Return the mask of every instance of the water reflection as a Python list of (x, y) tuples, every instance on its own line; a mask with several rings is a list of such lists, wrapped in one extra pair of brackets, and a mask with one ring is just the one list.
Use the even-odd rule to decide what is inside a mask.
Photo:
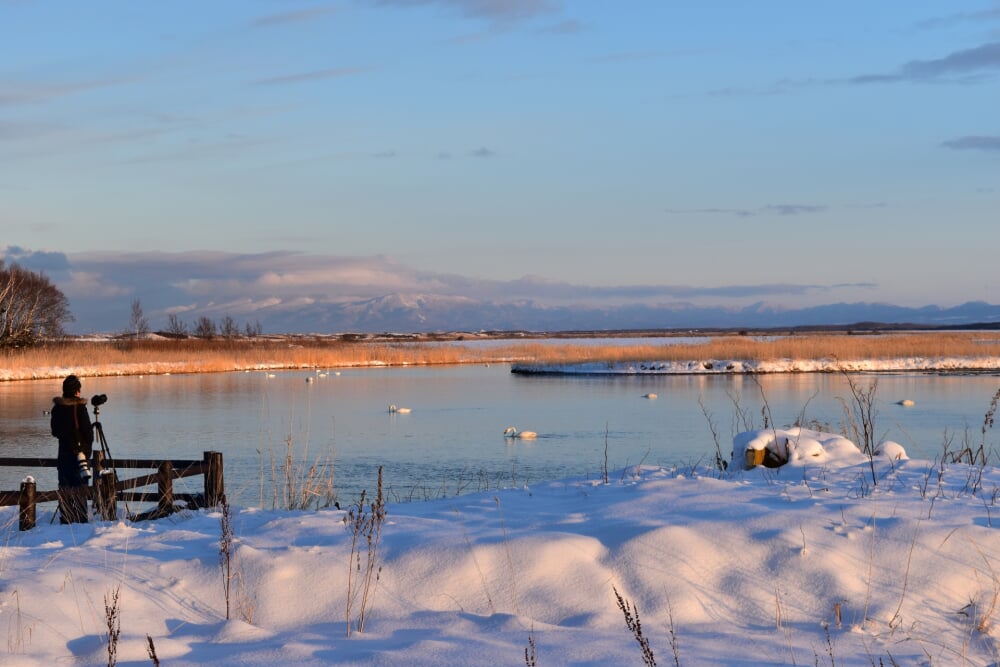
[[(332, 460), (336, 493), (345, 502), (374, 483), (377, 466), (384, 465), (387, 491), (392, 499), (420, 498), (583, 475), (600, 477), (606, 445), (611, 470), (641, 462), (666, 465), (711, 460), (715, 450), (710, 419), (727, 457), (733, 434), (749, 425), (760, 426), (766, 416), (779, 426), (811, 420), (837, 431), (850, 426), (843, 409), (851, 398), (845, 377), (834, 374), (789, 374), (758, 376), (524, 376), (511, 374), (505, 365), (481, 366), (347, 370), (324, 377), (313, 372), (233, 373), (84, 379), (84, 396), (105, 392), (110, 397), (100, 415), (114, 457), (200, 458), (204, 450), (223, 451), (228, 494), (236, 504), (269, 506), (283, 487), (282, 465), (289, 451), (299, 467)], [(901, 442), (913, 457), (933, 459), (949, 436), (959, 444), (966, 433), (978, 444), (985, 411), (1000, 382), (996, 375), (894, 374), (856, 377), (863, 387), (878, 380), (876, 435)], [(45, 412), (60, 389), (61, 380), (0, 383), (0, 450), (4, 456), (55, 456), (55, 446)], [(26, 471), (0, 470), (0, 489), (15, 489)], [(539, 433), (534, 441), (504, 438), (503, 429), (509, 425)], [(33, 470), (41, 485), (54, 485), (54, 475)], [(412, 408), (411, 414), (389, 413), (390, 403)], [(895, 405), (904, 398), (915, 401), (913, 408)]]

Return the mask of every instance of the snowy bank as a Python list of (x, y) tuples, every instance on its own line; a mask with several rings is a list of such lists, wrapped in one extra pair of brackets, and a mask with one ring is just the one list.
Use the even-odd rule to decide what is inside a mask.
[(902, 372), (909, 371), (938, 372), (954, 372), (995, 371), (1000, 370), (1000, 357), (906, 357), (908, 358), (843, 360), (831, 359), (788, 359), (765, 361), (758, 361), (715, 359), (680, 361), (612, 362), (595, 362), (560, 364), (537, 364), (515, 363), (511, 365), (511, 372), (525, 374), (649, 375), (726, 374), (822, 372)]
[(633, 606), (658, 664), (717, 666), (872, 664), (926, 665), (997, 664), (997, 597), (1000, 592), (1000, 523), (998, 470), (884, 456), (869, 461), (855, 445), (830, 434), (767, 430), (737, 435), (735, 449), (766, 447), (780, 438), (798, 443), (794, 464), (775, 469), (636, 468), (612, 473), (608, 480), (576, 479), (417, 503), (389, 504), (378, 552), (379, 577), (364, 632), (347, 637), (348, 576), (352, 572), (351, 537), (342, 511), (293, 512), (234, 509), (230, 621), (226, 620), (218, 511), (194, 511), (151, 523), (97, 523), (61, 527), (42, 516), (37, 529), (18, 533), (15, 508), (0, 510), (5, 532), (0, 554), (0, 625), (8, 636), (4, 665), (106, 664), (108, 597), (120, 586), (118, 664), (147, 665), (149, 640), (163, 665), (522, 665), (531, 646), (539, 665), (641, 664), (641, 652), (616, 603), (615, 590)]

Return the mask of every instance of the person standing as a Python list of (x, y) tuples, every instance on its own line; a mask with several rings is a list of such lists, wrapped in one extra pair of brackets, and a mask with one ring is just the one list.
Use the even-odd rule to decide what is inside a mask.
[[(62, 395), (54, 398), (51, 413), (51, 432), (58, 440), (57, 461), (60, 517), (61, 523), (84, 523), (88, 521), (87, 497), (87, 485), (91, 475), (89, 466), (93, 445), (93, 429), (87, 409), (87, 399), (79, 397), (83, 385), (76, 375), (68, 375), (62, 383)], [(81, 465), (80, 454), (84, 457)]]

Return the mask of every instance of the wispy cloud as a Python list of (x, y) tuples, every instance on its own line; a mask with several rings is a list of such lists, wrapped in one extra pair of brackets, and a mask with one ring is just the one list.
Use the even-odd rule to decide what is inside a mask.
[(936, 82), (961, 83), (978, 82), (991, 73), (1000, 70), (1000, 42), (990, 42), (973, 48), (956, 51), (939, 58), (922, 60), (911, 60), (890, 71), (864, 74), (838, 78), (822, 78), (782, 79), (770, 84), (744, 88), (730, 87), (711, 90), (706, 94), (715, 97), (766, 97), (784, 95), (805, 89), (822, 86), (863, 85), (903, 83), (931, 83)]
[(675, 58), (696, 55), (697, 51), (691, 50), (663, 51), (652, 50), (646, 50), (642, 51), (624, 51), (604, 54), (592, 57), (588, 59), (589, 62), (598, 63), (625, 63), (654, 60), (668, 58)]
[(809, 214), (822, 212), (827, 210), (827, 206), (823, 205), (808, 205), (786, 204), (778, 204), (776, 205), (767, 205), (760, 210), (764, 213), (772, 213), (783, 216)]
[(334, 7), (317, 6), (298, 10), (261, 16), (252, 21), (251, 25), (256, 28), (266, 28), (295, 23), (305, 23), (312, 22), (325, 17), (337, 11)]
[(1000, 21), (1000, 7), (971, 12), (960, 12), (944, 16), (934, 17), (918, 22), (915, 26), (920, 29), (936, 29), (962, 23), (979, 23), (985, 21)]
[(540, 27), (537, 32), (542, 34), (571, 35), (579, 34), (585, 30), (584, 24), (577, 20), (570, 19)]
[(191, 141), (184, 144), (172, 151), (150, 152), (143, 152), (133, 157), (120, 160), (119, 164), (153, 164), (158, 163), (181, 162), (192, 160), (203, 160), (230, 159), (238, 156), (242, 156), (255, 149), (270, 144), (271, 140), (230, 135), (214, 141)]
[(45, 103), (59, 98), (126, 83), (126, 79), (107, 79), (72, 83), (44, 83), (40, 82), (26, 83), (0, 80), (0, 107), (7, 106)]
[(783, 79), (772, 84), (757, 88), (744, 88), (728, 87), (709, 91), (708, 95), (714, 97), (769, 97), (788, 94), (797, 90), (827, 83), (817, 79), (801, 79), (797, 80)]
[(377, 5), (390, 6), (424, 6), (437, 5), (454, 10), (468, 18), (482, 19), (500, 23), (512, 23), (534, 18), (538, 16), (554, 12), (561, 7), (561, 3), (554, 0), (367, 0)]
[(971, 150), (1000, 151), (1000, 136), (982, 136), (970, 135), (946, 141), (942, 143), (944, 147), (957, 150)]
[(751, 217), (765, 215), (794, 216), (821, 213), (827, 211), (829, 207), (825, 205), (791, 204), (768, 204), (754, 209), (744, 208), (712, 208), (690, 209), (667, 209), (667, 213), (710, 214), (732, 215), (740, 217)]
[(360, 67), (343, 67), (339, 68), (334, 68), (262, 78), (252, 81), (256, 85), (268, 86), (275, 85), (284, 85), (311, 82), (344, 77), (362, 73), (369, 71), (370, 68)]
[(991, 42), (973, 48), (956, 51), (940, 58), (925, 60), (915, 60), (905, 63), (893, 72), (861, 75), (848, 79), (848, 83), (863, 84), (912, 81), (910, 82), (933, 81), (979, 74), (993, 70), (1000, 70), (1000, 42)]

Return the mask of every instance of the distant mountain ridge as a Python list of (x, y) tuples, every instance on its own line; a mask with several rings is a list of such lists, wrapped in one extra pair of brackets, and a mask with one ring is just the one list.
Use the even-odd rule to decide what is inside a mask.
[(478, 300), (466, 297), (434, 295), (407, 295), (394, 293), (375, 298), (337, 304), (313, 304), (300, 310), (277, 313), (259, 312), (260, 319), (266, 331), (275, 333), (404, 332), (503, 330), (551, 331), (704, 328), (766, 328), (848, 326), (864, 322), (870, 323), (943, 327), (973, 324), (1000, 324), (1000, 305), (974, 301), (947, 308), (932, 305), (917, 308), (873, 303), (839, 303), (789, 310), (759, 302), (742, 308), (706, 307), (689, 304), (598, 306), (549, 306), (526, 300), (504, 302)]

